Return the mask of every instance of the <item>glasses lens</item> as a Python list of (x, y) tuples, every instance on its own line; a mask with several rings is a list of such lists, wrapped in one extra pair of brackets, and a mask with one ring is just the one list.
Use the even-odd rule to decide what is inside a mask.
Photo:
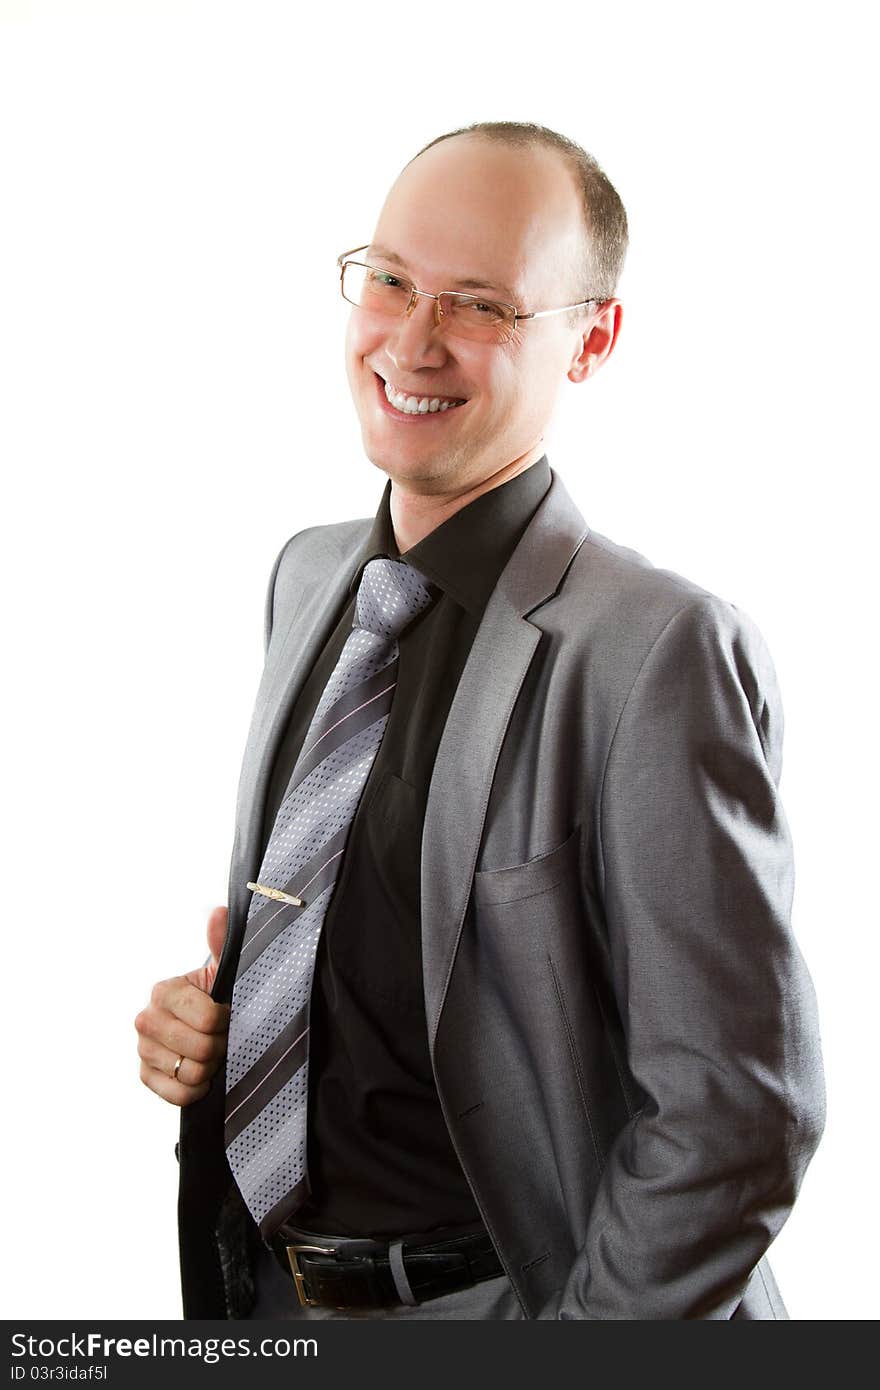
[(402, 316), (408, 306), (411, 295), (411, 284), (390, 272), (347, 261), (343, 267), (342, 288), (343, 297), (351, 303), (370, 311)]
[[(509, 305), (465, 294), (446, 292), (440, 294), (441, 330), (452, 336), (487, 343), (505, 343), (512, 335), (515, 323), (515, 312)], [(393, 272), (355, 262), (345, 262), (342, 273), (342, 294), (347, 301), (366, 310), (393, 316), (402, 316), (409, 306), (412, 294), (412, 283)]]
[(516, 315), (510, 306), (478, 297), (448, 292), (441, 295), (442, 321), (445, 331), (454, 336), (487, 343), (503, 343), (511, 339)]

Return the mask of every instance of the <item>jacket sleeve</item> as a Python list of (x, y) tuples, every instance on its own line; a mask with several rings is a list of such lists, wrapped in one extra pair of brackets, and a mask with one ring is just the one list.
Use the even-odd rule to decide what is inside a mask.
[(625, 1032), (629, 1068), (645, 1096), (644, 1104), (617, 1135), (605, 1165), (583, 1245), (562, 1291), (540, 1311), (540, 1319), (727, 1319), (733, 1315), (755, 1266), (786, 1220), (825, 1124), (825, 1092), (815, 991), (789, 923), (795, 876), (790, 833), (778, 793), (782, 764), (783, 710), (771, 656), (754, 622), (732, 605), (709, 594), (680, 608), (657, 637), (625, 701), (609, 751), (601, 793), (599, 867), (616, 996)]

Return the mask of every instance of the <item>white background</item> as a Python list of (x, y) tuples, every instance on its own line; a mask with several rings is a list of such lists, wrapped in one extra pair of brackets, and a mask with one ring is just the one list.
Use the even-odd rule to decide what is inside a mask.
[(0, 4), (0, 361), (5, 651), (4, 779), (6, 1247), (6, 1317), (180, 1317), (175, 1214), (177, 1113), (139, 1083), (133, 1022), (154, 981), (202, 963), (206, 914), (225, 899), (239, 763), (262, 661), (263, 599), (270, 566), (284, 539), (303, 526), (374, 514), (386, 478), (365, 459), (344, 373), (335, 255), (369, 239), (385, 191), (404, 163), (431, 137), (473, 119), (533, 119), (571, 135), (598, 157), (628, 206), (632, 245), (621, 290), (626, 316), (617, 353), (592, 383), (566, 389), (547, 453), (592, 527), (733, 601), (757, 620), (775, 660), (787, 719), (782, 796), (796, 846), (795, 930), (818, 990), (828, 1085), (828, 1128), (770, 1260), (793, 1319), (875, 1317), (877, 1047), (875, 447), (871, 440), (878, 312), (867, 4), (560, 4), (379, 8), (261, 1)]

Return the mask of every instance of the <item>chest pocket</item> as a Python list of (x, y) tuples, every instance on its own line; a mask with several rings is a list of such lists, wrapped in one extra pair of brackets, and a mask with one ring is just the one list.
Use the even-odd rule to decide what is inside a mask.
[(524, 903), (527, 899), (544, 894), (567, 882), (575, 887), (578, 871), (578, 860), (580, 849), (581, 827), (579, 822), (564, 841), (544, 853), (521, 864), (474, 872), (473, 897), (476, 904), (482, 906), (501, 906), (505, 904)]
[(410, 832), (416, 839), (420, 838), (422, 819), (420, 812), (422, 798), (417, 788), (394, 773), (386, 770), (379, 779), (370, 801), (370, 815), (375, 817), (394, 835)]

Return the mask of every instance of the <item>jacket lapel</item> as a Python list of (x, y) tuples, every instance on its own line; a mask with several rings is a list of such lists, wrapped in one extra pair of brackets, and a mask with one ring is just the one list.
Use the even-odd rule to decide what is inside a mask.
[(457, 689), (438, 749), (427, 800), (422, 847), (421, 878), (422, 957), (429, 1044), (433, 1055), (436, 1034), (472, 884), (494, 773), (511, 714), (541, 636), (541, 628), (525, 616), (554, 595), (575, 552), (590, 530), (556, 473), (489, 599)]

